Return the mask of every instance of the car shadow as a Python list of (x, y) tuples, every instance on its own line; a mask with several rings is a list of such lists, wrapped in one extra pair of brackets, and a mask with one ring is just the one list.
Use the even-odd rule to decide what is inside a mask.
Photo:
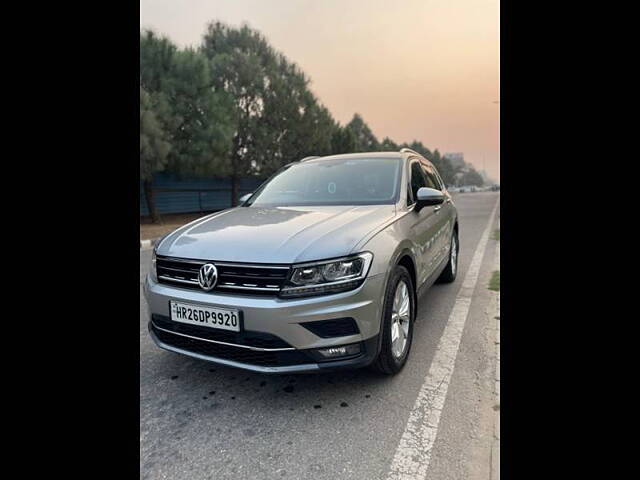
[(322, 373), (300, 374), (266, 374), (217, 365), (202, 360), (194, 359), (170, 352), (162, 351), (154, 363), (160, 378), (157, 385), (162, 392), (163, 406), (181, 408), (191, 405), (199, 404), (217, 409), (241, 409), (248, 407), (253, 411), (262, 409), (315, 410), (331, 408), (345, 408), (357, 401), (364, 401), (381, 396), (389, 390), (389, 384), (398, 380), (394, 377), (382, 375), (367, 368)]

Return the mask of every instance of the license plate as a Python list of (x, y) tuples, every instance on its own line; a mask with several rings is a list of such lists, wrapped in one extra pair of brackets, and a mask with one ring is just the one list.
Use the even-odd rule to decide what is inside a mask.
[(240, 326), (239, 311), (234, 309), (218, 308), (207, 307), (170, 301), (171, 320), (179, 322), (194, 325), (202, 326), (239, 332)]

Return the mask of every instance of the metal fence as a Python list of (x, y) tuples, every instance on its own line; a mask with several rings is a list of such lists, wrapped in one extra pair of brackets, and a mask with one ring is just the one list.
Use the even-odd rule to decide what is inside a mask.
[[(181, 213), (204, 212), (224, 209), (231, 207), (231, 183), (229, 178), (213, 178), (181, 179), (168, 174), (158, 174), (154, 177), (153, 184), (156, 207), (160, 214), (173, 213)], [(252, 177), (240, 179), (239, 196), (254, 191), (265, 179)], [(149, 213), (142, 185), (140, 182), (140, 216), (147, 216)]]

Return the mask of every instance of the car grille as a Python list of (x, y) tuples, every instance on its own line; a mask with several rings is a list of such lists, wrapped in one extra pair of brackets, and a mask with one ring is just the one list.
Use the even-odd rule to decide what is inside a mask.
[(190, 352), (206, 356), (229, 360), (252, 365), (269, 367), (299, 365), (303, 364), (314, 363), (314, 360), (306, 354), (299, 350), (277, 351), (257, 351), (239, 347), (208, 342), (204, 340), (189, 338), (160, 330), (152, 322), (151, 327), (158, 340), (164, 344)]
[(156, 256), (156, 267), (159, 282), (192, 289), (201, 290), (198, 281), (198, 274), (201, 266), (209, 262), (216, 266), (218, 273), (218, 280), (212, 291), (258, 295), (277, 295), (287, 278), (290, 268), (286, 265), (253, 265), (245, 264), (176, 258), (170, 257)]
[(281, 348), (293, 348), (292, 346), (277, 336), (268, 333), (246, 330), (239, 332), (234, 332), (188, 324), (172, 321), (169, 317), (162, 315), (152, 314), (152, 320), (155, 325), (163, 329), (178, 333), (194, 336), (210, 340), (258, 348), (272, 349)]

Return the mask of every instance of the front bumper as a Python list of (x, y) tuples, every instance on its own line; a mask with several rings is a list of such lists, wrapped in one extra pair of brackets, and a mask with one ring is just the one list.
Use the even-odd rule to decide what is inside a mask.
[[(366, 279), (362, 286), (352, 291), (323, 296), (294, 299), (204, 292), (157, 283), (148, 278), (144, 284), (144, 293), (148, 303), (151, 316), (149, 330), (152, 338), (160, 348), (220, 364), (266, 373), (320, 372), (338, 368), (356, 368), (368, 365), (374, 360), (378, 350), (378, 342), (385, 275), (377, 275)], [(171, 322), (169, 304), (171, 300), (203, 305), (236, 308), (241, 311), (243, 331), (275, 339), (278, 348), (254, 348), (251, 343), (230, 341), (213, 336), (181, 330), (176, 322)], [(303, 326), (306, 321), (333, 320), (339, 318), (352, 318), (356, 322), (359, 333), (328, 338), (322, 338)], [(354, 357), (342, 359), (318, 361), (314, 349), (346, 345), (359, 343), (362, 352)]]
[[(151, 321), (148, 324), (151, 337), (160, 348), (202, 360), (261, 373), (279, 374), (298, 373), (314, 373), (327, 372), (341, 369), (360, 368), (371, 364), (377, 355), (378, 347), (378, 339), (377, 335), (361, 343), (362, 353), (355, 357), (339, 360), (317, 362), (303, 350), (296, 350), (292, 353), (306, 356), (306, 360), (299, 363), (276, 365), (262, 365), (244, 362), (218, 356), (200, 351), (198, 347), (193, 345), (182, 348), (176, 344), (174, 338), (168, 337), (167, 344), (158, 337), (164, 333)], [(301, 357), (297, 357), (294, 361), (298, 361)], [(192, 341), (196, 344), (200, 341)], [(233, 348), (243, 348), (241, 347), (229, 347)]]

